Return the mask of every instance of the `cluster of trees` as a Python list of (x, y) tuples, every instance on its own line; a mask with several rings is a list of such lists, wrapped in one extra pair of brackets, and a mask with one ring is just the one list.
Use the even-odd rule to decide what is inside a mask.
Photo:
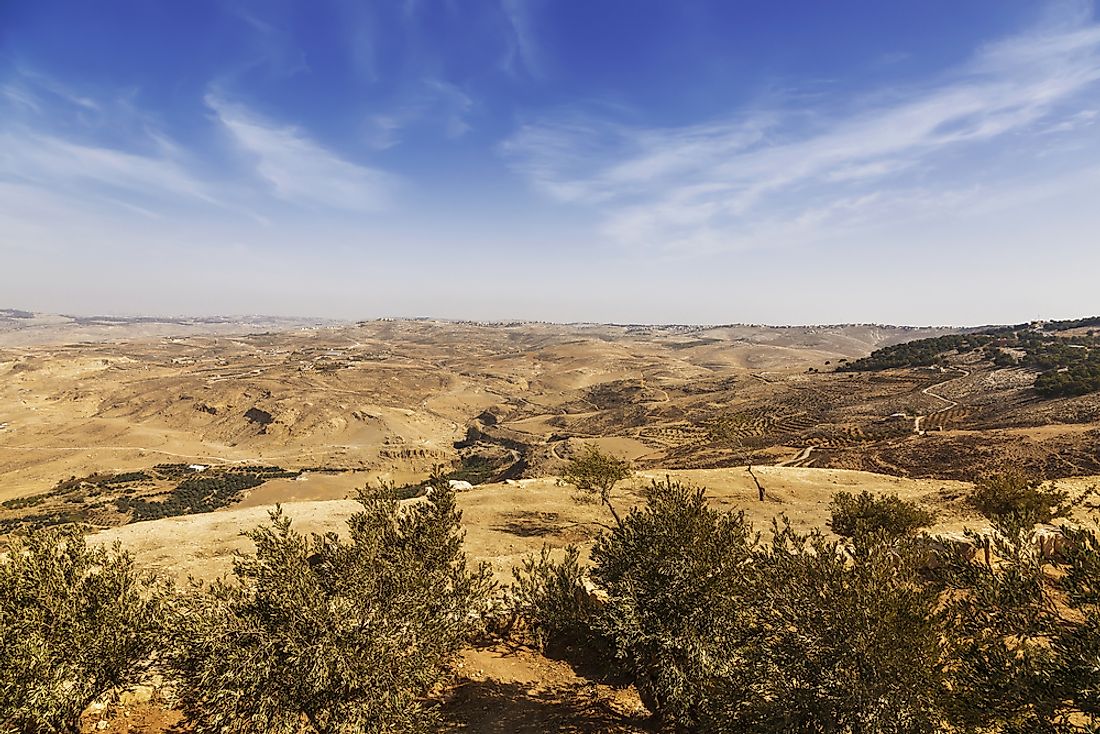
[(1032, 539), (1035, 523), (1066, 512), (1066, 498), (1015, 475), (985, 482), (972, 500), (989, 518), (993, 531), (953, 546), (917, 533), (932, 516), (897, 497), (835, 496), (832, 525), (843, 541), (776, 521), (766, 541), (739, 514), (717, 510), (707, 505), (703, 491), (667, 479), (648, 488), (646, 506), (631, 511), (594, 546), (590, 571), (581, 568), (575, 548), (555, 563), (545, 554), (517, 570), (518, 607), (537, 641), (600, 652), (611, 669), (632, 679), (663, 728), (691, 732), (840, 732), (852, 734), (942, 732), (1093, 732), (1100, 721), (1100, 538), (1090, 530), (1065, 529), (1063, 545), (1049, 558)]
[(509, 461), (505, 459), (477, 454), (461, 456), (458, 466), (445, 475), (446, 479), (451, 480), (466, 481), (474, 485), (485, 483), (491, 481), (505, 468)]
[(945, 363), (946, 355), (953, 352), (964, 353), (987, 346), (996, 338), (988, 334), (970, 333), (971, 334), (949, 335), (916, 340), (886, 347), (876, 350), (866, 357), (855, 360), (837, 368), (838, 371), (875, 371), (896, 368), (926, 367)]
[(1061, 370), (1054, 370), (1040, 374), (1037, 378), (1034, 386), (1037, 392), (1045, 397), (1070, 396), (1086, 394), (1100, 390), (1100, 349), (1092, 353), (1093, 357), (1087, 362), (1079, 363)]
[(261, 485), (269, 480), (277, 478), (290, 478), (298, 476), (300, 472), (286, 470), (276, 466), (246, 466), (202, 473), (191, 471), (162, 499), (150, 500), (139, 497), (120, 497), (114, 501), (119, 512), (129, 513), (132, 522), (136, 522), (197, 513), (210, 512), (239, 501), (241, 492)]
[(1081, 395), (1100, 390), (1100, 339), (1093, 332), (1070, 339), (1057, 335), (1058, 332), (1100, 324), (1100, 317), (1067, 321), (1046, 322), (1040, 330), (1028, 325), (992, 328), (967, 334), (936, 337), (894, 345), (877, 350), (867, 357), (856, 360), (838, 368), (842, 371), (874, 371), (893, 368), (908, 368), (940, 365), (946, 367), (950, 355), (981, 351), (983, 356), (999, 367), (1021, 366), (1040, 371), (1035, 383), (1036, 392), (1045, 397)]
[(135, 568), (132, 558), (120, 548), (89, 547), (79, 527), (51, 528), (17, 537), (0, 568), (0, 730), (26, 734), (80, 731), (80, 716), (89, 704), (133, 683), (155, 666), (173, 681), (192, 729), (197, 732), (251, 732), (339, 734), (438, 731), (438, 713), (425, 702), (484, 613), (491, 586), (487, 569), (466, 564), (454, 495), (443, 485), (436, 487), (431, 500), (404, 507), (384, 492), (361, 494), (362, 510), (351, 517), (346, 541), (333, 533), (303, 537), (280, 511), (273, 512), (270, 525), (246, 533), (255, 542), (255, 553), (237, 558), (232, 579), (180, 591)]
[(115, 504), (120, 512), (129, 513), (132, 522), (137, 522), (196, 513), (209, 512), (229, 505), (239, 500), (239, 493), (263, 484), (267, 478), (253, 474), (219, 474), (212, 476), (197, 476), (183, 480), (162, 499), (150, 500), (144, 498), (123, 496), (115, 500)]
[(1054, 331), (1062, 331), (1090, 327), (1100, 327), (1100, 316), (1068, 320), (1055, 320), (1044, 323), (1044, 329)]

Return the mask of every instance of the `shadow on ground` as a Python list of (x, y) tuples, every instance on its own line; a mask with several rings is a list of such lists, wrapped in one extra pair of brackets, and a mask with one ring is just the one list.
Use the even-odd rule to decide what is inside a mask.
[(456, 688), (444, 708), (448, 722), (448, 732), (477, 732), (487, 734), (511, 734), (555, 732), (573, 733), (604, 732), (623, 734), (646, 733), (654, 731), (645, 720), (617, 710), (612, 702), (601, 697), (594, 685), (567, 686), (543, 690), (523, 684), (487, 680), (483, 681), (465, 681)]

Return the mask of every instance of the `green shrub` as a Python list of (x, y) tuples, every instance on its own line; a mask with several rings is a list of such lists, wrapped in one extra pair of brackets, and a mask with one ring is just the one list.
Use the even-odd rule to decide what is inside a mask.
[(632, 510), (615, 529), (598, 539), (592, 552), (594, 582), (609, 595), (607, 605), (594, 622), (600, 634), (607, 639), (619, 667), (634, 680), (647, 706), (664, 721), (675, 726), (696, 726), (705, 696), (703, 682), (722, 673), (734, 661), (715, 654), (714, 646), (735, 636), (745, 609), (744, 595), (750, 587), (750, 558), (755, 539), (743, 515), (717, 511), (707, 506), (704, 491), (667, 480), (651, 484), (644, 508)]
[(986, 477), (978, 481), (969, 501), (983, 515), (994, 522), (1012, 520), (1032, 526), (1038, 523), (1048, 523), (1056, 517), (1064, 515), (1068, 510), (1066, 503), (1069, 495), (1054, 488), (1044, 488), (1042, 481), (1017, 472), (1010, 472)]
[(830, 507), (832, 531), (844, 537), (856, 537), (879, 533), (895, 536), (908, 535), (923, 527), (933, 524), (935, 519), (933, 514), (912, 502), (905, 501), (893, 494), (876, 497), (864, 489), (858, 496), (847, 492), (838, 492), (833, 495)]
[(240, 555), (234, 566), (235, 583), (219, 581), (193, 595), (175, 618), (168, 660), (178, 682), (183, 706), (198, 732), (256, 731), (297, 734), (303, 717), (318, 734), (436, 731), (437, 715), (423, 703), (428, 693), (442, 680), (452, 659), (478, 621), (490, 584), (486, 566), (468, 572), (453, 492), (437, 487), (429, 500), (401, 505), (386, 492), (361, 493), (362, 510), (349, 518), (350, 538), (346, 542), (333, 533), (306, 537), (292, 530), (290, 520), (276, 509), (269, 525), (246, 533), (256, 544), (255, 555)]
[(47, 732), (78, 732), (81, 713), (94, 701), (136, 683), (148, 667), (160, 636), (166, 588), (152, 577), (136, 570), (131, 556), (116, 546), (110, 549), (88, 546), (80, 529), (72, 526), (41, 530), (13, 537), (5, 561), (0, 562), (0, 730), (27, 734)]
[[(1090, 671), (1079, 670), (1075, 680), (1059, 682), (1060, 672), (1069, 661), (1060, 638), (1078, 627), (1079, 615), (1063, 597), (1061, 610), (1039, 548), (1031, 541), (1031, 523), (1020, 522), (1021, 514), (993, 517), (999, 532), (984, 536), (970, 532), (972, 544), (989, 544), (992, 560), (988, 563), (957, 559), (948, 567), (944, 614), (949, 623), (947, 634), (954, 651), (950, 721), (959, 731), (1024, 732), (1094, 732), (1093, 728), (1062, 726), (1079, 694), (1100, 683), (1093, 663)], [(1100, 646), (1093, 644), (1087, 657), (1094, 661), (1100, 656)], [(1092, 583), (1100, 581), (1094, 572)]]
[(524, 559), (522, 566), (513, 570), (514, 582), (508, 589), (508, 604), (515, 618), (522, 620), (527, 630), (533, 637), (536, 644), (543, 648), (585, 641), (591, 637), (591, 626), (598, 610), (584, 584), (584, 572), (579, 561), (579, 551), (576, 546), (567, 546), (562, 559), (555, 563), (551, 558), (551, 549), (545, 545), (538, 557), (529, 556)]
[(937, 615), (938, 593), (922, 581), (907, 542), (874, 535), (852, 558), (820, 533), (800, 534), (788, 526), (775, 526), (773, 541), (754, 555), (755, 580), (740, 634), (718, 644), (719, 653), (726, 662), (723, 673), (707, 683), (706, 731), (787, 732), (835, 732), (839, 734), (908, 734), (941, 732), (946, 695), (945, 666), (949, 653)]

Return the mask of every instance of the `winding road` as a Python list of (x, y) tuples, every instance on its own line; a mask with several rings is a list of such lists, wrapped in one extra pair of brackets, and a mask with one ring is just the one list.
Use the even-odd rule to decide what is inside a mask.
[(928, 396), (942, 401), (948, 404), (943, 407), (926, 415), (915, 416), (914, 421), (914, 432), (918, 435), (924, 435), (925, 431), (921, 427), (924, 420), (932, 416), (946, 411), (958, 406), (959, 403), (934, 392), (933, 389), (941, 386), (958, 379), (969, 376), (971, 372), (963, 368), (957, 367), (950, 367), (949, 369), (961, 372), (962, 374), (939, 382), (921, 390), (921, 393)]

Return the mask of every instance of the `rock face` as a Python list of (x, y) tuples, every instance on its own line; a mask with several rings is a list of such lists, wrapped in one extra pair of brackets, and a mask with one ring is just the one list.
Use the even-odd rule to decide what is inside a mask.
[(251, 407), (243, 416), (250, 422), (256, 423), (262, 426), (266, 426), (273, 422), (273, 416), (267, 411), (255, 407)]

